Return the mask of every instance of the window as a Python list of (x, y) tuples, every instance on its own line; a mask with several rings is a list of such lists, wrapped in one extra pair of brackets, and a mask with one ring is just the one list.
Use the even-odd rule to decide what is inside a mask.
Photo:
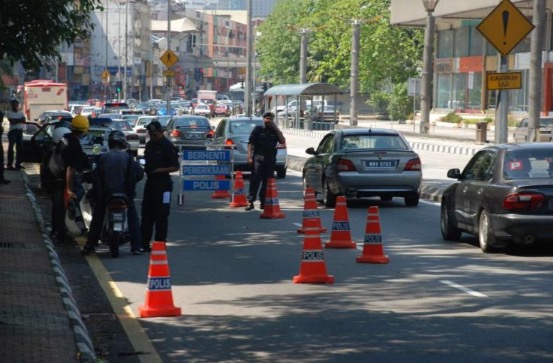
[(490, 180), (493, 176), (495, 168), (495, 162), (497, 158), (496, 152), (491, 150), (484, 150), (477, 153), (476, 155), (469, 163), (463, 171), (462, 175), (463, 175), (465, 179), (481, 181), (486, 181)]
[(454, 43), (453, 34), (453, 30), (445, 30), (438, 33), (438, 41), (437, 58), (453, 58), (453, 41)]

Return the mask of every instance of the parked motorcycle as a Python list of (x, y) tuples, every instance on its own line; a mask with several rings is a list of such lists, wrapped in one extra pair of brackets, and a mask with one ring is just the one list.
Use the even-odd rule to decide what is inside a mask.
[(119, 255), (119, 247), (120, 245), (130, 241), (130, 237), (128, 225), (128, 215), (127, 211), (128, 207), (128, 201), (125, 194), (113, 194), (108, 200), (106, 204), (106, 211), (104, 216), (104, 220), (101, 237), (101, 241), (109, 246), (110, 251), (112, 258), (117, 258)]

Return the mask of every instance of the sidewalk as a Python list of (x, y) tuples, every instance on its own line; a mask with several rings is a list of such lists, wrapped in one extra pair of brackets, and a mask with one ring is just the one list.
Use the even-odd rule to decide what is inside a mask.
[(92, 344), (75, 302), (63, 268), (45, 229), (41, 214), (33, 194), (26, 183), (26, 176), (23, 171), (5, 171), (5, 177), (11, 181), (10, 185), (0, 186), (0, 263), (1, 268), (0, 293), (0, 362), (94, 362), (96, 358)]

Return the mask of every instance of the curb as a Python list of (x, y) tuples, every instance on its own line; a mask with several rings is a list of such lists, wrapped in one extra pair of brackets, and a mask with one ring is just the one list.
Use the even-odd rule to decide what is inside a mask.
[(77, 359), (82, 362), (89, 362), (91, 363), (98, 362), (91, 339), (84, 323), (83, 322), (66, 275), (52, 242), (48, 235), (47, 229), (35, 196), (30, 187), (30, 183), (26, 174), (22, 172), (26, 192), (26, 196), (32, 206), (35, 218), (40, 229), (45, 246), (48, 252), (50, 262), (53, 268), (56, 280), (59, 286), (60, 294), (62, 301), (67, 313), (75, 339), (77, 347)]

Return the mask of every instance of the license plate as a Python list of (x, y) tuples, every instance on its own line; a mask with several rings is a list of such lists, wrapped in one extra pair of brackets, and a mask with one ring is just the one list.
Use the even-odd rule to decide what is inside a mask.
[(114, 221), (123, 221), (124, 219), (123, 214), (117, 213), (113, 213), (111, 216), (111, 220)]
[(371, 169), (384, 168), (396, 168), (398, 164), (398, 160), (368, 160), (364, 161), (365, 168)]

